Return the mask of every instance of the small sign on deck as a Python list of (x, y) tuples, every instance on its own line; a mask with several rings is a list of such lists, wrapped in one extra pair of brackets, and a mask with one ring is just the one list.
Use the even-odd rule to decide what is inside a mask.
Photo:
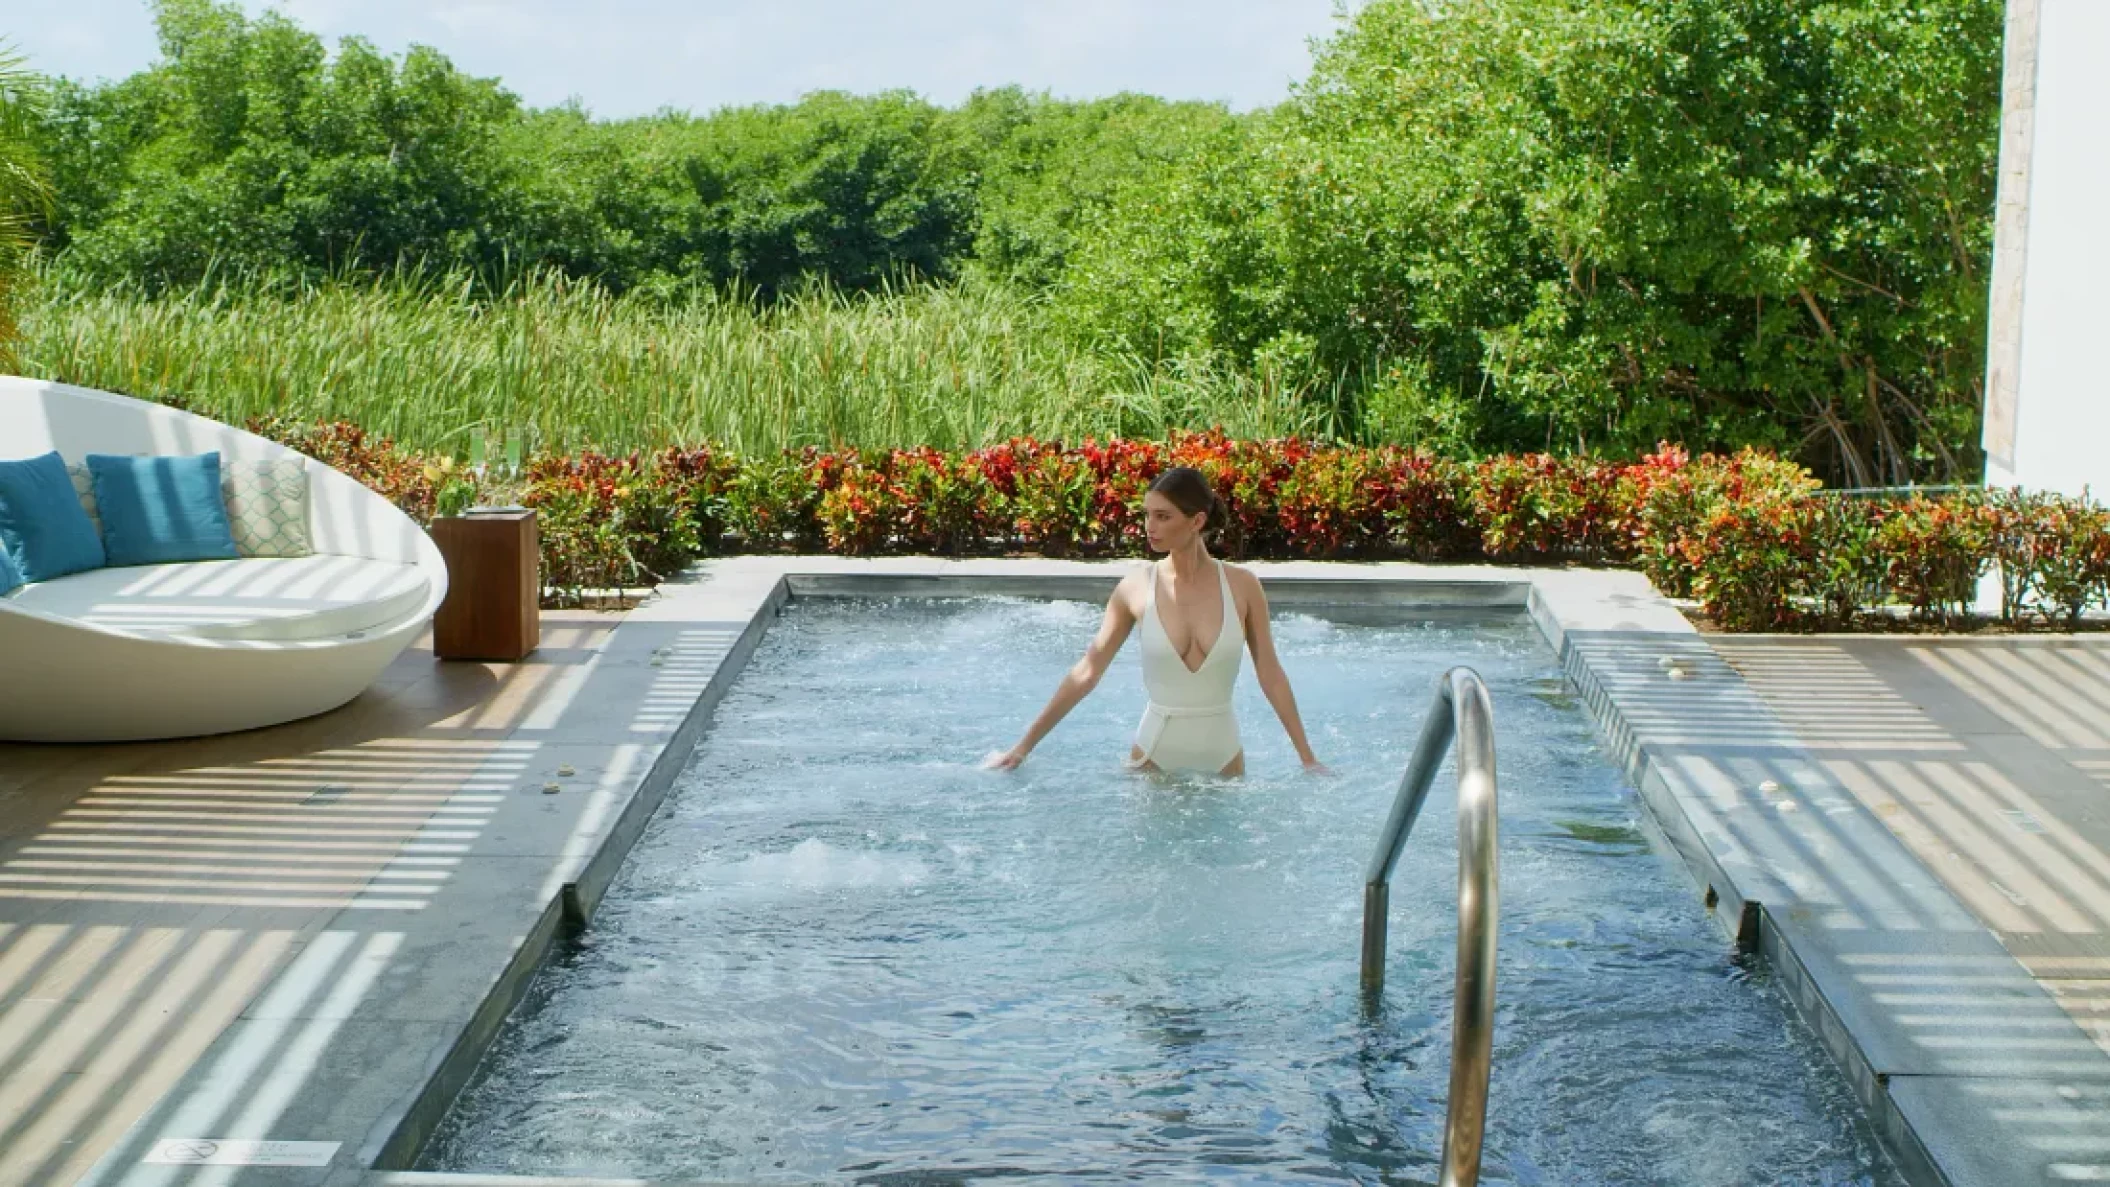
[(148, 1164), (175, 1165), (318, 1167), (329, 1165), (341, 1143), (332, 1141), (289, 1141), (245, 1139), (163, 1138), (155, 1144), (143, 1161)]

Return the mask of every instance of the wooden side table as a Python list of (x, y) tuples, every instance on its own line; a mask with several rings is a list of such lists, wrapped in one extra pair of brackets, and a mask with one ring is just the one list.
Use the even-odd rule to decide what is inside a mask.
[(477, 512), (433, 520), (429, 532), (447, 564), (450, 588), (433, 621), (434, 652), (439, 658), (511, 662), (525, 658), (539, 643), (539, 536), (535, 512), (526, 508)]

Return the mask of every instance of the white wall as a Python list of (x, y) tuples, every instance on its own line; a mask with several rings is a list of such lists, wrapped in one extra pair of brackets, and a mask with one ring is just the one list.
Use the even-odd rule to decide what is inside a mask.
[(2110, 501), (2110, 0), (2010, 0), (2000, 189), (1989, 340), (1987, 420), (1988, 483), (2079, 494), (2086, 487), (2100, 501)]

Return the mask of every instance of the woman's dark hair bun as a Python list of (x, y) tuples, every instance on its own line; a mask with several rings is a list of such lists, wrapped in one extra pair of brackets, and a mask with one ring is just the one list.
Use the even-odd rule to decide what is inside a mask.
[(1165, 497), (1183, 512), (1189, 515), (1207, 513), (1204, 533), (1217, 533), (1229, 526), (1230, 518), (1227, 502), (1214, 491), (1206, 476), (1199, 469), (1188, 466), (1174, 466), (1163, 471), (1153, 480), (1148, 489)]

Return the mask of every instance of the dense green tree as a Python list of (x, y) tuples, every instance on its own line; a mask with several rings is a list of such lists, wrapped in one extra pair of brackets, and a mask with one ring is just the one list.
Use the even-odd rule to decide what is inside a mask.
[(214, 268), (263, 273), (308, 273), (414, 264), (494, 275), (543, 265), (615, 287), (731, 284), (769, 295), (816, 279), (852, 291), (907, 277), (941, 280), (956, 276), (981, 247), (992, 270), (1044, 283), (1062, 266), (1080, 212), (1105, 201), (1119, 184), (1177, 156), (1191, 129), (1230, 119), (1220, 107), (1131, 96), (1074, 104), (1006, 89), (948, 111), (902, 91), (861, 97), (822, 91), (795, 103), (600, 122), (576, 106), (529, 112), (494, 81), (466, 77), (427, 47), (393, 60), (353, 37), (334, 51), (275, 11), (250, 19), (236, 5), (205, 0), (159, 0), (162, 59), (145, 71), (110, 86), (63, 85), (41, 131), (62, 195), (45, 237), (76, 268), (101, 280), (188, 283)]
[(1120, 203), (1065, 282), (1072, 321), (1131, 350), (1315, 359), (1315, 374), (1358, 374), (1364, 423), (1376, 431), (1468, 446), (1633, 449), (1667, 436), (1696, 445), (1768, 444), (1801, 454), (1835, 477), (1858, 483), (1976, 472), (1962, 453), (1978, 406), (1997, 119), (1999, 8), (1976, 0), (1854, 0), (1788, 5), (1769, 0), (1379, 0), (1322, 51), (1313, 76), (1278, 114)]
[(161, 0), (156, 9), (163, 57), (153, 68), (108, 88), (68, 87), (61, 92), (46, 138), (63, 195), (52, 237), (76, 265), (98, 276), (163, 282), (191, 280), (213, 266), (268, 272), (381, 264), (431, 256), (482, 264), (496, 257), (490, 228), (505, 174), (493, 151), (497, 126), (518, 115), (517, 101), (494, 83), (464, 76), (433, 51), (416, 47), (397, 62), (352, 37), (329, 59), (320, 41), (274, 11), (249, 20), (236, 7), (199, 0)]
[(31, 275), (30, 259), (36, 243), (36, 227), (49, 208), (50, 191), (44, 167), (36, 148), (34, 136), (45, 100), (45, 81), (29, 70), (25, 59), (0, 44), (0, 374), (16, 370), (14, 346), (17, 339), (16, 305)]
[(275, 12), (251, 18), (226, 0), (159, 0), (160, 61), (119, 83), (58, 86), (33, 128), (55, 184), (42, 236), (63, 267), (94, 283), (189, 284), (217, 269), (298, 276), (410, 266), (495, 281), (529, 268), (591, 279), (615, 292), (736, 288), (766, 300), (813, 283), (844, 292), (962, 277), (1047, 293), (1045, 324), (1150, 386), (1232, 376), (1266, 401), (1301, 400), (1311, 422), (1373, 440), (1411, 440), (1460, 451), (1543, 447), (1628, 452), (1667, 438), (1698, 448), (1767, 444), (1853, 484), (1975, 475), (1998, 109), (2000, 7), (1979, 0), (1372, 0), (1321, 47), (1312, 75), (1278, 108), (1251, 114), (1133, 95), (1072, 102), (1003, 87), (945, 109), (906, 93), (811, 95), (797, 103), (603, 121), (574, 106), (537, 111), (421, 47), (393, 59), (354, 37), (331, 49)]
[(708, 227), (722, 239), (724, 255), (714, 270), (772, 293), (811, 274), (848, 288), (868, 288), (898, 273), (938, 279), (950, 276), (969, 241), (973, 216), (972, 163), (950, 138), (938, 134), (943, 111), (904, 92), (862, 98), (822, 91), (793, 106), (732, 109), (687, 125), (686, 134), (708, 148), (685, 163)]
[(1124, 191), (1192, 158), (1208, 137), (1239, 121), (1219, 104), (1167, 100), (1128, 93), (1097, 100), (1063, 101), (1009, 87), (976, 92), (953, 116), (958, 132), (967, 137), (980, 168), (973, 249), (975, 261), (997, 275), (1039, 287), (1057, 279), (1095, 218)]
[(503, 133), (500, 153), (518, 168), (504, 219), (511, 258), (595, 277), (619, 289), (641, 283), (734, 283), (769, 295), (816, 278), (846, 289), (870, 288), (894, 277), (948, 278), (971, 245), (974, 171), (967, 145), (944, 133), (945, 111), (902, 92), (860, 98), (824, 91), (793, 105), (728, 109), (701, 119), (671, 113), (639, 120), (596, 122), (574, 107), (532, 114)]

